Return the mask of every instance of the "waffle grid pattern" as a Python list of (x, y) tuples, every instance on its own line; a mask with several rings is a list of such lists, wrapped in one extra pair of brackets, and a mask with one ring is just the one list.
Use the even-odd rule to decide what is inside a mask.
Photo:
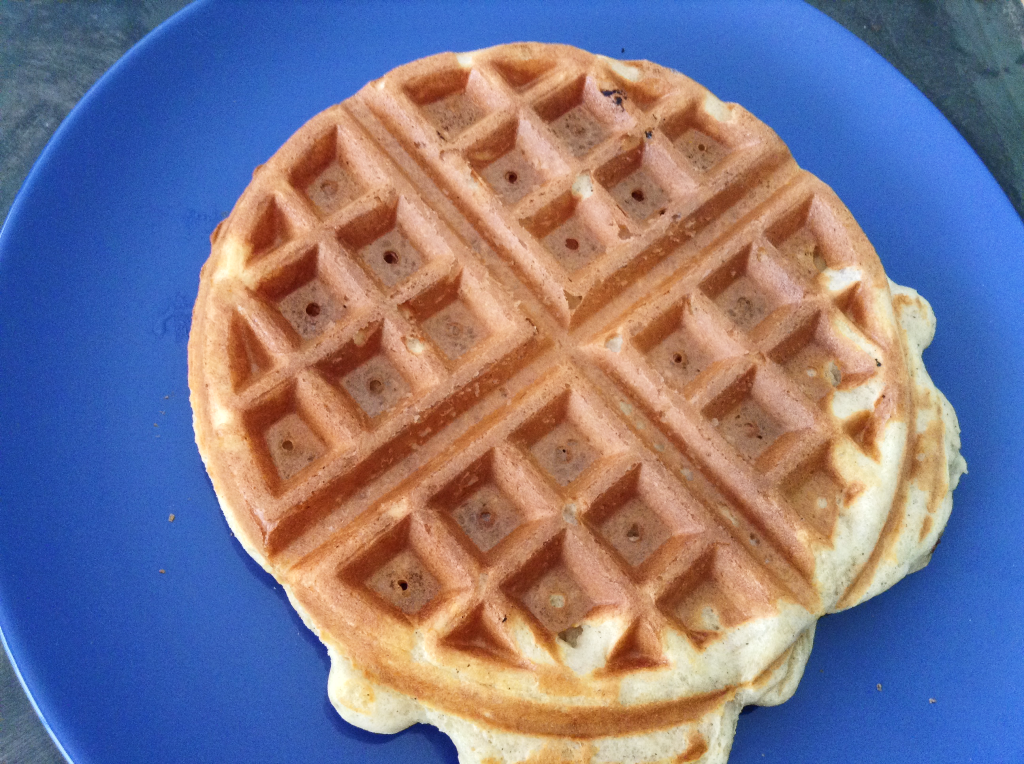
[[(719, 217), (737, 194), (748, 193), (758, 178), (788, 158), (788, 151), (768, 129), (752, 120), (740, 126), (718, 121), (701, 107), (708, 92), (693, 84), (658, 93), (645, 92), (607, 71), (602, 85), (592, 71), (548, 63), (547, 69), (533, 62), (511, 74), (510, 63), (475, 62), (468, 72), (455, 57), (439, 62), (434, 72), (365, 92), (369, 107), (410, 150), (423, 158), (435, 179), (450, 189), (484, 232), (510, 260), (564, 326), (577, 326), (623, 287), (623, 274), (634, 280)], [(465, 116), (451, 124), (436, 116), (452, 111)], [(425, 92), (418, 81), (430, 81), (433, 87)]]
[[(653, 458), (631, 459), (627, 434), (616, 432), (615, 414), (601, 403), (601, 397), (568, 368), (553, 370), (556, 378), (526, 396), (511, 414), (477, 440), (473, 447), (437, 471), (430, 482), (409, 493), (403, 510), (389, 509), (390, 531), (353, 563), (342, 562), (355, 549), (366, 547), (359, 530), (325, 569), (331, 569), (339, 559), (340, 578), (356, 592), (371, 590), (390, 607), (391, 615), (436, 629), (452, 647), (484, 652), (510, 663), (523, 662), (515, 639), (503, 626), (507, 614), (516, 609), (534, 625), (539, 642), (555, 652), (555, 637), (572, 644), (577, 623), (600, 607), (623, 617), (632, 625), (605, 670), (626, 670), (662, 662), (657, 635), (668, 618), (699, 644), (756, 613), (767, 613), (775, 590), (696, 499)], [(374, 566), (387, 559), (389, 565), (409, 549), (413, 555), (392, 566), (385, 581), (373, 582)], [(716, 576), (730, 578), (728, 587), (715, 587)], [(737, 578), (743, 581), (743, 598), (735, 597)], [(380, 531), (370, 523), (361, 530), (372, 536)], [(448, 597), (459, 600), (457, 608), (445, 607)], [(421, 597), (420, 586), (439, 596)]]
[[(241, 412), (252, 450), (252, 505), (270, 550), (285, 546), (326, 516), (319, 568), (370, 610), (401, 624), (432, 626), (446, 647), (519, 666), (530, 662), (505, 622), (513, 609), (530, 623), (538, 643), (557, 659), (556, 639), (573, 646), (584, 618), (608, 611), (628, 624), (603, 669), (612, 673), (663, 664), (659, 633), (670, 622), (699, 648), (753, 616), (770, 614), (780, 596), (814, 607), (812, 545), (829, 543), (836, 517), (855, 492), (828, 466), (830, 448), (853, 444), (871, 457), (872, 414), (837, 423), (820, 404), (835, 388), (869, 383), (883, 357), (855, 278), (830, 291), (819, 286), (820, 272), (857, 268), (857, 257), (831, 212), (831, 199), (804, 175), (773, 189), (760, 182), (789, 159), (777, 138), (755, 121), (719, 121), (704, 89), (682, 78), (630, 81), (630, 70), (597, 62), (591, 71), (555, 60), (444, 57), (404, 78), (401, 68), (357, 96), (529, 290), (539, 311), (521, 310), (480, 256), (459, 236), (459, 223), (425, 201), (429, 191), (401, 172), (354, 107), (332, 109), (311, 122), (259, 175), (238, 216), (250, 251), (241, 276), (225, 346), (232, 361), (228, 408)], [(618, 309), (613, 297), (640, 283), (650, 298)], [(669, 279), (644, 282), (662, 261), (672, 261)], [(404, 459), (409, 469), (388, 482), (386, 472)], [(637, 410), (661, 413), (650, 428)], [(754, 224), (735, 210), (759, 208)], [(720, 229), (709, 246), (703, 230)]]

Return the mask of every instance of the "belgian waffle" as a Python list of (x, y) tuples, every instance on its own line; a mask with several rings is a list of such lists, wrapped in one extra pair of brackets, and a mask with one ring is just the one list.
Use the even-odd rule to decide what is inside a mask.
[(402, 66), (309, 121), (262, 167), (212, 239), (212, 255), (203, 269), (188, 350), (196, 437), (228, 522), (247, 551), (275, 576), (332, 655), (329, 695), (343, 718), (365, 729), (389, 733), (424, 720), (452, 735), (462, 762), (724, 762), (742, 705), (780, 703), (791, 695), (806, 663), (817, 617), (871, 597), (926, 562), (951, 509), (951, 492), (964, 468), (955, 416), (920, 364), (935, 325), (929, 306), (914, 292), (890, 283), (870, 243), (832, 190), (797, 166), (781, 139), (741, 107), (724, 103), (687, 77), (648, 62), (620, 62), (559, 45), (513, 44), (467, 54), (442, 54)]

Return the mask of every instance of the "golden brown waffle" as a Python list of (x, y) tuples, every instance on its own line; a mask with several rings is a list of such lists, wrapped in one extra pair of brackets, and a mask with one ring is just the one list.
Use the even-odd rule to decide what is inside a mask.
[(382, 732), (429, 720), (453, 736), (463, 761), (725, 761), (741, 705), (782, 702), (793, 692), (807, 657), (817, 616), (873, 595), (927, 560), (949, 513), (951, 489), (962, 470), (954, 415), (919, 363), (934, 324), (928, 305), (911, 291), (890, 285), (869, 242), (831, 189), (799, 168), (771, 129), (677, 73), (646, 62), (622, 63), (563, 46), (518, 43), (462, 55), (442, 54), (401, 67), (311, 120), (262, 168), (214, 237), (194, 314), (189, 357), (197, 439), (229, 523), (247, 550), (284, 584), (300, 613), (331, 649), (331, 698), (346, 720)]

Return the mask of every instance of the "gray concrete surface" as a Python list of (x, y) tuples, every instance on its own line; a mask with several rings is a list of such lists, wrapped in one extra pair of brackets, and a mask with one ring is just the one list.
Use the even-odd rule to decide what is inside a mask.
[(968, 141), (998, 181), (1017, 210), (1024, 218), (1024, 4), (1019, 0), (807, 0), (854, 33), (894, 65), (936, 105)]
[[(1024, 6), (1017, 0), (809, 0), (815, 6), (858, 35), (905, 74), (959, 129), (994, 175), (1024, 217)], [(0, 220), (4, 219), (26, 175), (54, 131), (85, 92), (121, 55), (153, 28), (188, 3), (182, 0), (0, 0)], [(64, 760), (36, 718), (4, 655), (0, 655), (0, 764), (60, 764)]]

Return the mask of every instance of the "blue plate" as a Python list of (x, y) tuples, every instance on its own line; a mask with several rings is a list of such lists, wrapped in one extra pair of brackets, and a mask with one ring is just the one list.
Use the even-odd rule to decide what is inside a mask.
[(208, 234), (241, 194), (254, 167), (265, 160), (307, 119), (398, 64), (442, 50), (465, 50), (521, 39), (565, 42), (608, 55), (654, 60), (686, 72), (725, 99), (741, 102), (780, 133), (800, 163), (832, 185), (857, 216), (894, 280), (914, 286), (931, 301), (940, 320), (937, 338), (925, 357), (934, 378), (959, 412), (970, 471), (957, 492), (954, 514), (931, 566), (860, 608), (823, 619), (803, 683), (790, 703), (742, 716), (731, 762), (1018, 762), (1024, 760), (1024, 600), (1022, 459), (1024, 227), (991, 176), (950, 124), (896, 71), (845, 30), (800, 2), (679, 2), (642, 5), (548, 1), (518, 5), (335, 3), (200, 3), (184, 11), (137, 46), (94, 87), (59, 129), (21, 191), (0, 238), (0, 627), (18, 669), (52, 732), (75, 764), (138, 762), (455, 762), (454, 746), (430, 727), (382, 738), (347, 726), (330, 708), (326, 694), (328, 658), (275, 585), (231, 539), (194, 445), (186, 379), (186, 338)]

